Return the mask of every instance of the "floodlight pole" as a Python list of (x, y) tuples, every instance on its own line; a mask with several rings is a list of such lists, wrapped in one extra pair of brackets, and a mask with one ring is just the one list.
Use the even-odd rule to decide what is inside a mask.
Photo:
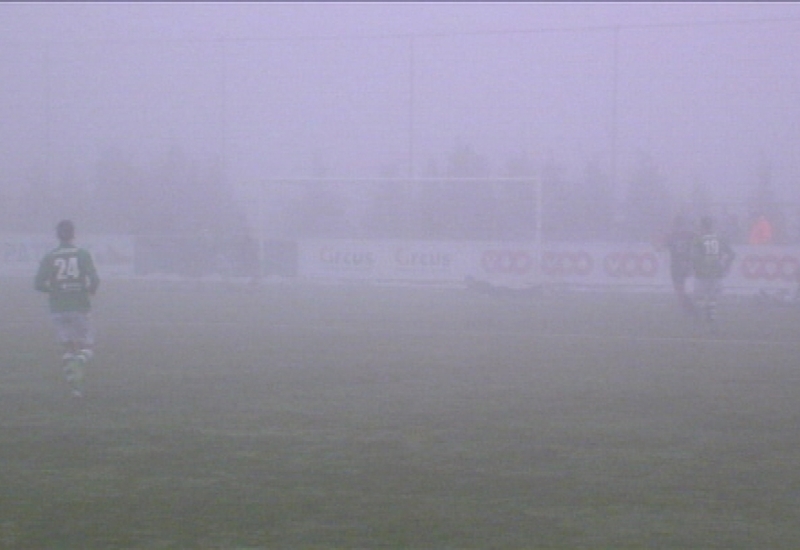
[(414, 66), (415, 62), (415, 51), (414, 36), (409, 36), (409, 84), (408, 131), (408, 175), (409, 179), (413, 179), (414, 171), (414, 109), (415, 79), (414, 74), (415, 70)]
[(51, 46), (48, 40), (44, 47), (44, 73), (45, 83), (44, 87), (45, 105), (45, 157), (44, 161), (45, 169), (45, 185), (48, 193), (52, 192), (50, 188), (52, 179), (52, 159), (53, 155), (52, 146), (52, 97), (51, 56)]
[(613, 27), (613, 31), (612, 69), (612, 89), (611, 112), (611, 146), (610, 173), (613, 197), (613, 202), (615, 211), (620, 208), (618, 195), (619, 193), (617, 182), (617, 107), (618, 81), (618, 52), (619, 26)]
[(220, 113), (221, 135), (221, 144), (220, 142), (221, 151), (222, 177), (227, 180), (227, 109), (227, 84), (228, 76), (226, 40), (222, 38), (219, 42), (221, 83), (220, 81)]
[(536, 275), (537, 279), (536, 283), (540, 286), (543, 282), (542, 270), (543, 244), (543, 238), (542, 234), (543, 226), (543, 222), (542, 218), (543, 214), (543, 199), (542, 180), (540, 174), (535, 174), (534, 178), (535, 192), (535, 241)]

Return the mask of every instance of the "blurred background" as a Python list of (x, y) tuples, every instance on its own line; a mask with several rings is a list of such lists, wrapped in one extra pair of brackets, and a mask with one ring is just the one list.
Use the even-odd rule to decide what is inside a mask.
[(791, 3), (727, 4), (348, 3), (16, 4), (0, 6), (2, 29), (0, 100), (0, 232), (49, 234), (58, 218), (72, 217), (84, 233), (135, 235), (157, 241), (204, 238), (247, 246), (250, 239), (348, 238), (607, 242), (650, 241), (669, 227), (674, 214), (714, 215), (732, 242), (744, 242), (758, 214), (770, 217), (776, 244), (800, 242), (800, 65), (795, 61), (800, 38), (800, 6)]

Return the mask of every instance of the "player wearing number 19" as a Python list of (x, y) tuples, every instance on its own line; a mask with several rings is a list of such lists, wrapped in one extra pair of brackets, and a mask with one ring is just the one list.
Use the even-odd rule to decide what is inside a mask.
[(90, 297), (97, 291), (100, 281), (91, 255), (88, 250), (75, 246), (74, 241), (75, 230), (74, 225), (70, 220), (61, 220), (56, 227), (56, 233), (60, 244), (42, 258), (34, 282), (35, 290), (49, 294), (49, 307), (57, 338), (63, 348), (62, 363), (63, 370), (74, 396), (81, 397), (84, 368), (93, 356), (94, 333), (90, 315), (91, 307)]
[(701, 220), (701, 232), (696, 238), (693, 249), (693, 257), (695, 280), (695, 291), (696, 303), (704, 314), (705, 320), (713, 324), (716, 319), (716, 309), (718, 296), (721, 292), (722, 278), (728, 273), (735, 258), (735, 253), (724, 238), (720, 236), (715, 232), (712, 218), (707, 216)]

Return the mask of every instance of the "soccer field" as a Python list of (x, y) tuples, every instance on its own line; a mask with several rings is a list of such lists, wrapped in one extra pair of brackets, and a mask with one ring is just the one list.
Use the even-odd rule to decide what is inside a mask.
[(727, 298), (720, 303), (720, 333), (712, 336), (680, 318), (672, 295), (557, 293), (497, 299), (460, 289), (280, 284), (251, 288), (226, 284), (105, 281), (95, 301), (96, 359), (87, 372), (86, 398), (73, 400), (62, 378), (43, 296), (35, 294), (28, 280), (3, 280), (0, 329), (0, 548), (70, 549), (399, 548), (421, 549), (558, 548), (796, 548), (800, 537), (800, 307), (757, 306), (752, 300)]

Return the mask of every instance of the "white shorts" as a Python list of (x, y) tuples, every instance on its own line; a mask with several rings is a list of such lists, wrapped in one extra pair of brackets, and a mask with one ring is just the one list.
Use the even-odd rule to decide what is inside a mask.
[(696, 298), (700, 300), (714, 301), (718, 298), (722, 291), (722, 281), (718, 278), (696, 278), (694, 282), (694, 293)]
[(86, 312), (62, 312), (60, 313), (51, 313), (51, 319), (56, 330), (56, 336), (59, 343), (65, 344), (71, 342), (76, 342), (87, 345), (93, 345), (94, 341), (94, 332), (90, 313)]

